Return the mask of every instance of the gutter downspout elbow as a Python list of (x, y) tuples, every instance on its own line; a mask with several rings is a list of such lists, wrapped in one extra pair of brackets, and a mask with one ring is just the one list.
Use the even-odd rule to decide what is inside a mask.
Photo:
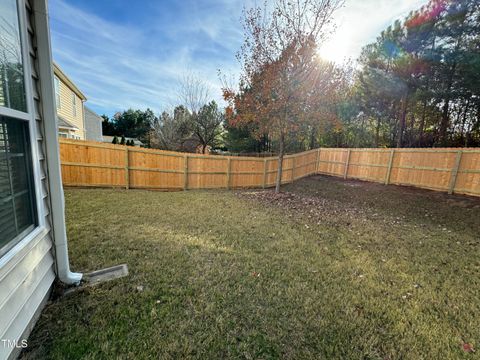
[[(83, 273), (75, 273), (70, 270), (70, 265), (68, 251), (68, 244), (67, 240), (65, 222), (64, 200), (63, 185), (60, 183), (57, 193), (55, 197), (51, 193), (52, 201), (53, 223), (58, 222), (57, 226), (54, 225), (54, 236), (56, 264), (58, 277), (61, 282), (68, 285), (78, 285), (83, 277)], [(55, 209), (53, 209), (53, 204), (54, 200), (56, 204)], [(61, 179), (61, 175), (59, 171), (60, 180)], [(60, 200), (56, 197), (62, 198)], [(60, 170), (59, 166), (57, 170)]]

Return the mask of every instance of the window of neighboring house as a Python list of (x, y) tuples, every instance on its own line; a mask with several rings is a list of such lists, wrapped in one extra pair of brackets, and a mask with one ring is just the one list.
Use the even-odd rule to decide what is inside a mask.
[(27, 97), (31, 99), (31, 91), (26, 89), (23, 57), (26, 52), (21, 39), (23, 34), (20, 30), (19, 13), (16, 0), (1, 0), (1, 7), (0, 26), (1, 30), (0, 53), (0, 258), (37, 225), (37, 211), (35, 199), (31, 144), (30, 139), (36, 137), (29, 132), (34, 130), (32, 112), (27, 103)]
[(68, 133), (64, 132), (59, 132), (58, 135), (59, 137), (64, 138), (68, 138)]
[(61, 108), (60, 95), (60, 83), (59, 79), (55, 76), (54, 78), (55, 96), (56, 108), (59, 109)]
[(77, 109), (76, 108), (76, 97), (75, 93), (72, 92), (72, 112), (74, 117), (78, 116), (77, 115), (76, 112)]

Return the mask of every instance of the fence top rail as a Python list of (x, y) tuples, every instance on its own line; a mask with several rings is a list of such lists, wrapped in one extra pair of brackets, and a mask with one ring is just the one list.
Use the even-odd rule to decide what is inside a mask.
[[(279, 156), (267, 157), (230, 156), (226, 155), (209, 155), (193, 153), (187, 153), (154, 149), (148, 149), (122, 145), (81, 140), (67, 139), (62, 138), (58, 140), (62, 144), (90, 147), (103, 148), (118, 151), (126, 151), (140, 153), (145, 153), (168, 156), (179, 157), (185, 157), (215, 160), (229, 160), (260, 162), (278, 160)], [(460, 151), (464, 153), (480, 153), (480, 148), (331, 148), (322, 147), (294, 154), (284, 155), (284, 159), (289, 159), (324, 151), (333, 152), (345, 152), (349, 151), (356, 152), (390, 152), (393, 150), (397, 152), (426, 153), (454, 153)]]
[(349, 149), (355, 152), (390, 152), (393, 150), (396, 152), (414, 152), (421, 153), (426, 152), (449, 153), (449, 152), (454, 153), (460, 151), (467, 153), (480, 153), (480, 148), (327, 148), (321, 147), (319, 151), (346, 151)]
[(94, 142), (80, 140), (66, 139), (59, 139), (59, 143), (62, 144), (88, 147), (103, 148), (113, 150), (121, 151), (125, 151), (126, 146), (122, 145), (110, 144), (108, 143)]
[[(177, 157), (183, 157), (187, 156), (190, 158), (197, 158), (213, 160), (228, 160), (228, 159), (240, 161), (246, 161), (261, 162), (273, 160), (278, 160), (278, 156), (274, 157), (262, 157), (264, 158), (256, 157), (238, 156), (216, 155), (209, 155), (193, 153), (179, 152), (155, 149), (148, 149), (122, 145), (81, 140), (67, 139), (59, 139), (59, 143), (70, 145), (89, 147), (103, 148), (112, 150), (123, 151), (127, 151), (135, 153), (144, 153)], [(294, 154), (285, 155), (284, 158), (291, 158), (316, 152), (317, 149), (316, 149)]]

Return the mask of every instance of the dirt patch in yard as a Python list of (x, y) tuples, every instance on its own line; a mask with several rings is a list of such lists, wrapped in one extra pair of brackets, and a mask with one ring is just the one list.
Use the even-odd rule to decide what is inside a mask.
[(307, 178), (295, 183), (284, 186), (281, 193), (277, 194), (272, 189), (255, 191), (239, 191), (235, 194), (242, 198), (256, 201), (268, 206), (273, 206), (286, 212), (287, 216), (310, 221), (318, 225), (350, 226), (354, 223), (362, 223), (368, 221), (375, 221), (378, 226), (407, 225), (438, 228), (448, 232), (454, 229), (467, 231), (473, 235), (480, 236), (480, 198), (457, 195), (450, 195), (443, 193), (415, 188), (375, 183), (356, 180), (346, 180), (321, 175)]

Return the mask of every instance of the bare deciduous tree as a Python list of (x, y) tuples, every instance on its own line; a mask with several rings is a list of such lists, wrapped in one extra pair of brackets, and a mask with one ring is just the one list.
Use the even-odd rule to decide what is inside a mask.
[(210, 89), (206, 82), (197, 75), (193, 73), (185, 73), (181, 79), (177, 95), (180, 102), (182, 104), (189, 110), (191, 114), (197, 114), (200, 110), (200, 108), (208, 103), (210, 99)]
[(192, 134), (189, 128), (190, 115), (187, 109), (183, 106), (178, 106), (174, 109), (173, 116), (165, 110), (158, 119), (152, 126), (153, 133), (152, 144), (153, 147), (165, 150), (177, 151), (182, 150), (184, 141)]

